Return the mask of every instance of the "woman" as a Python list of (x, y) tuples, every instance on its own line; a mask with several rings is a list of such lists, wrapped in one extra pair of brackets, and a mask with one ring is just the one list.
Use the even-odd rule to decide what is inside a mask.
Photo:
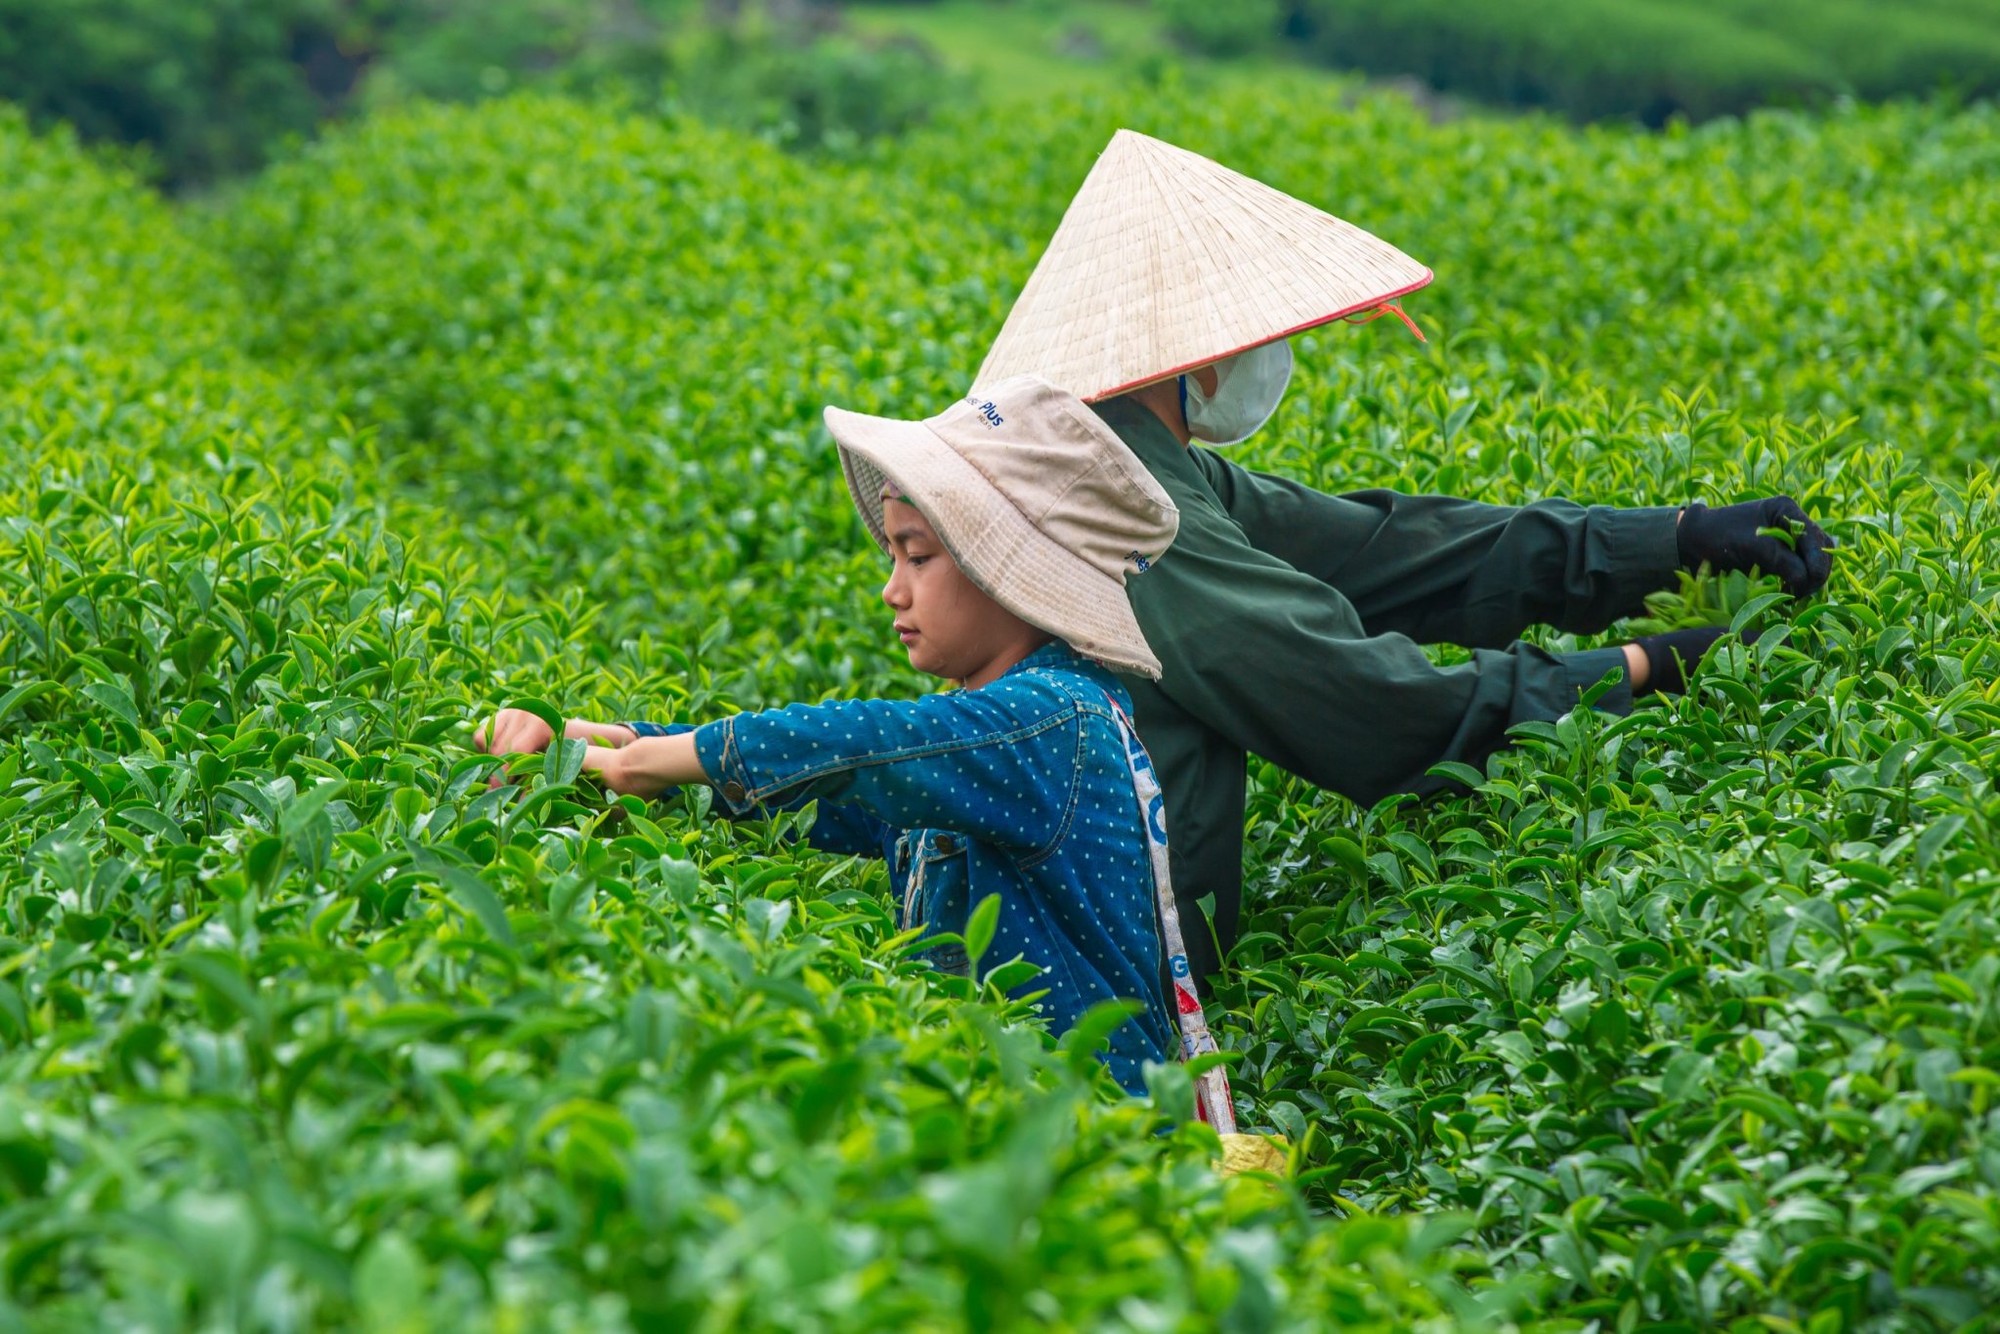
[[(1292, 373), (1291, 335), (1338, 319), (1407, 318), (1394, 301), (1432, 281), (1431, 270), (1363, 229), (1186, 150), (1121, 129), (1090, 172), (990, 350), (976, 382), (1032, 371), (1088, 401), (1178, 506), (1179, 540), (1159, 572), (1130, 591), (1137, 619), (1165, 665), (1161, 678), (1132, 682), (1139, 730), (1160, 768), (1174, 837), (1173, 873), (1198, 977), (1217, 969), (1237, 940), (1248, 753), (1367, 806), (1395, 793), (1437, 791), (1440, 762), (1482, 764), (1519, 721), (1556, 718), (1586, 699), (1618, 713), (1647, 691), (1676, 691), (1722, 631), (1693, 628), (1585, 652), (1555, 653), (1517, 639), (1533, 623), (1596, 634), (1688, 569), (1766, 570), (1797, 596), (1813, 595), (1828, 578), (1830, 540), (1788, 496), (1722, 506), (1616, 508), (1549, 499), (1519, 508), (1377, 489), (1334, 495), (1238, 466), (1211, 449), (1247, 440), (1276, 412)], [(1439, 667), (1421, 648), (1440, 641), (1475, 650), (1467, 661)], [(1205, 896), (1214, 904), (1212, 941), (1196, 906)]]

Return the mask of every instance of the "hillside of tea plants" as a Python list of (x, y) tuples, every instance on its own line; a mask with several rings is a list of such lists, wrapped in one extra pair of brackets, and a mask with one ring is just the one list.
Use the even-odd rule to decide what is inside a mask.
[(1507, 105), (1543, 107), (1581, 118), (1618, 117), (1660, 126), (1673, 116), (1699, 120), (1769, 105), (1822, 105), (1839, 95), (1875, 100), (1950, 92), (1962, 97), (1991, 96), (2000, 89), (2000, 8), (1990, 0), (1907, 0), (1887, 5), (1844, 0), (1675, 0), (1531, 0), (1503, 6), (1455, 6), (1437, 0), (1297, 0), (1284, 27), (1321, 59), (1341, 67), (1415, 76), (1436, 88)]
[[(1756, 117), (1654, 136), (1529, 119), (1452, 121), (1275, 77), (1267, 88), (959, 114), (842, 164), (804, 162), (726, 132), (530, 97), (362, 120), (227, 194), (176, 208), (61, 137), (0, 115), (0, 1327), (40, 1330), (1134, 1328), (1960, 1329), (2000, 1301), (2000, 766), (1994, 454), (2000, 443), (2000, 115), (1927, 106)], [(1842, 541), (1826, 595), (1795, 607), (1742, 580), (1669, 589), (1650, 619), (1784, 627), (1718, 659), (1687, 698), (1535, 726), (1453, 799), (1361, 809), (1254, 766), (1247, 927), (1215, 1006), (1244, 1121), (1290, 1142), (1284, 1182), (1218, 1178), (1177, 1068), (1144, 1100), (1118, 1099), (1089, 1053), (1113, 1016), (1055, 1043), (1005, 994), (930, 974), (906, 955), (878, 866), (798, 850), (788, 825), (716, 822), (701, 796), (608, 802), (560, 746), (513, 786), (490, 790), (469, 726), (503, 703), (608, 717), (707, 718), (733, 707), (930, 687), (902, 663), (818, 413), (823, 404), (919, 415), (960, 391), (1097, 149), (1120, 123), (1172, 138), (1337, 210), (1432, 264), (1439, 281), (1407, 303), (1431, 344), (1382, 324), (1307, 334), (1286, 406), (1239, 457), (1327, 488), (1396, 485), (1491, 499), (1660, 504), (1791, 491)]]

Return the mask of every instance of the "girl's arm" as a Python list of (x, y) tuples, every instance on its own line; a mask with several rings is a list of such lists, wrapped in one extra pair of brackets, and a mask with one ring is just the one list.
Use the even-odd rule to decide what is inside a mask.
[(1066, 828), (1076, 784), (1083, 723), (1079, 707), (1064, 689), (1027, 672), (973, 690), (926, 696), (915, 701), (874, 700), (836, 701), (742, 714), (700, 727), (691, 736), (695, 762), (716, 791), (719, 806), (733, 815), (816, 800), (856, 807), (891, 829), (934, 827), (953, 830), (1029, 856), (1054, 845)]
[[(699, 753), (695, 728), (666, 735), (645, 735), (619, 748), (591, 746), (586, 752), (585, 766), (597, 770), (606, 787), (618, 793), (636, 795), (649, 800), (682, 784), (698, 782), (714, 787), (718, 785)], [(811, 846), (831, 853), (889, 859), (902, 831), (856, 803), (822, 799), (815, 822), (806, 837)], [(767, 804), (766, 810), (794, 809), (815, 798), (800, 792), (788, 800), (777, 800)], [(729, 808), (726, 797), (721, 813), (748, 814), (748, 808)]]
[[(633, 727), (620, 723), (599, 723), (579, 718), (565, 719), (564, 738), (587, 741), (585, 768), (599, 772), (606, 786), (622, 795), (629, 794), (649, 799), (673, 787), (690, 782), (711, 782), (695, 757), (691, 734), (639, 737)], [(547, 723), (528, 710), (502, 709), (491, 722), (475, 731), (474, 747), (491, 754), (537, 753), (547, 749), (554, 737)]]
[[(693, 732), (670, 736), (639, 738), (619, 743), (589, 745), (585, 753), (584, 768), (596, 771), (607, 788), (622, 795), (635, 795), (649, 800), (674, 787), (690, 783), (714, 784), (697, 757)], [(619, 728), (629, 737), (630, 730)]]
[[(653, 724), (598, 723), (582, 719), (566, 719), (565, 738), (589, 742), (584, 763), (614, 792), (651, 799), (685, 782), (713, 783), (693, 754), (692, 729), (677, 724), (671, 729)], [(901, 831), (854, 805), (822, 800), (818, 819), (806, 839), (813, 847), (837, 854), (886, 858)], [(475, 731), (474, 748), (493, 754), (538, 753), (552, 741), (552, 731), (536, 714), (509, 708)], [(802, 796), (793, 802), (772, 803), (778, 807), (802, 805), (811, 798)], [(496, 787), (505, 780), (497, 774), (491, 781)]]
[(565, 719), (565, 738), (572, 740), (587, 740), (595, 745), (617, 748), (631, 744), (638, 739), (630, 727), (621, 723), (608, 724), (591, 722), (583, 719)]
[[(537, 753), (545, 750), (554, 738), (547, 723), (527, 709), (501, 709), (490, 723), (476, 729), (473, 739), (474, 747), (482, 752), (499, 755)], [(565, 739), (582, 740), (609, 747), (621, 747), (635, 740), (634, 730), (622, 724), (602, 724), (578, 718), (565, 720)]]

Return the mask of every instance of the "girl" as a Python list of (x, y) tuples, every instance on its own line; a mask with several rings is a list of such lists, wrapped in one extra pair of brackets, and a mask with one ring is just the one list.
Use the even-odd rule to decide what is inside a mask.
[[(1139, 999), (1145, 1010), (1112, 1037), (1107, 1064), (1127, 1091), (1142, 1092), (1142, 1064), (1171, 1058), (1175, 1023), (1164, 994), (1154, 869), (1166, 867), (1156, 784), (1128, 723), (1129, 698), (1108, 667), (1157, 678), (1160, 667), (1132, 615), (1123, 585), (1158, 559), (1177, 533), (1177, 509), (1128, 448), (1079, 400), (1030, 375), (1005, 381), (920, 423), (826, 410), (852, 496), (871, 534), (893, 561), (883, 596), (912, 666), (961, 687), (915, 700), (857, 700), (745, 713), (700, 726), (568, 721), (564, 734), (591, 742), (585, 762), (611, 790), (652, 798), (682, 783), (707, 783), (732, 816), (819, 802), (811, 844), (831, 852), (885, 857), (907, 927), (961, 935), (973, 907), (993, 893), (1001, 899), (990, 959), (1024, 958), (1042, 971), (1024, 990), (1047, 990), (1040, 1006), (1057, 1033), (1102, 1000)], [(539, 751), (553, 739), (548, 725), (522, 710), (502, 710), (476, 739), (494, 754)], [(931, 951), (936, 966), (964, 971), (964, 949), (949, 945)]]

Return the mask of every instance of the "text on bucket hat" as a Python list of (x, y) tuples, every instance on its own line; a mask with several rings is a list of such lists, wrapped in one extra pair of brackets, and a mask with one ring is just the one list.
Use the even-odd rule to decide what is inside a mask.
[(1091, 403), (1364, 310), (1401, 312), (1389, 303), (1431, 281), (1432, 270), (1357, 226), (1192, 152), (1121, 128), (1093, 166), (1015, 304), (975, 379), (976, 389), (1022, 373), (1035, 373)]
[(922, 421), (902, 421), (828, 407), (825, 413), (854, 502), (876, 543), (888, 551), (881, 504), (885, 480), (925, 516), (967, 578), (1006, 610), (1107, 665), (1158, 679), (1161, 669), (1132, 612), (1124, 588), (1127, 576), (1144, 572), (1171, 544), (1178, 530), (1178, 509), (1129, 448), (1082, 402), (1036, 376), (1018, 376), (995, 384)]

